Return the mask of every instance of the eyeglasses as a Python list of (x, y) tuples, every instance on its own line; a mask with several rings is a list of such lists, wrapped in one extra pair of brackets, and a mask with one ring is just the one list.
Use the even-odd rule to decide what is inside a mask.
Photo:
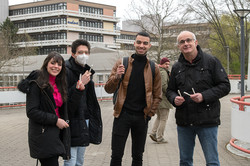
[(187, 42), (188, 44), (192, 42), (194, 39), (187, 38), (186, 40), (182, 40), (177, 43), (180, 45), (186, 44), (184, 43)]

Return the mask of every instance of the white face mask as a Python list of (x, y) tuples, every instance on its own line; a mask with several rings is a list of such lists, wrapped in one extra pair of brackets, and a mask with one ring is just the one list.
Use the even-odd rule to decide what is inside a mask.
[(75, 61), (79, 64), (83, 66), (86, 64), (87, 64), (87, 62), (89, 58), (89, 56), (85, 54), (81, 54), (81, 55), (76, 56)]

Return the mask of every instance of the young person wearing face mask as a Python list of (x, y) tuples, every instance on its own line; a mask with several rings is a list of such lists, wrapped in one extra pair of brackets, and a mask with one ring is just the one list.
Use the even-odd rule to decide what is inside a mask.
[[(77, 99), (71, 98), (77, 95), (74, 94), (81, 94), (81, 98), (78, 104), (78, 110), (71, 110), (69, 107), (69, 114), (71, 134), (71, 160), (64, 160), (64, 166), (82, 166), (84, 162), (84, 155), (86, 147), (90, 143), (97, 144), (101, 144), (102, 134), (102, 123), (99, 103), (98, 103), (94, 87), (94, 82), (92, 81), (92, 77), (95, 72), (87, 63), (89, 58), (90, 52), (90, 46), (89, 42), (81, 39), (78, 39), (72, 43), (72, 56), (66, 61), (67, 77), (68, 95), (69, 101), (73, 101)], [(76, 84), (80, 78), (85, 87), (84, 91), (76, 88)]]

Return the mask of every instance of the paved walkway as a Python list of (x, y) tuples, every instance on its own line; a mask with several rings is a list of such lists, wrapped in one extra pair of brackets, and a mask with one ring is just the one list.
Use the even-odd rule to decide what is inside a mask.
[[(30, 158), (27, 142), (27, 124), (28, 120), (25, 113), (25, 108), (14, 109), (0, 109), (0, 166), (35, 166), (36, 160)], [(179, 158), (178, 154), (177, 135), (174, 114), (174, 110), (172, 110), (169, 116), (165, 133), (166, 138), (169, 143), (165, 144), (155, 144), (148, 136), (147, 138), (143, 166), (178, 166), (178, 162)], [(109, 166), (111, 152), (110, 148), (112, 123), (113, 123), (112, 110), (113, 105), (112, 102), (100, 102), (104, 127), (103, 136), (103, 142), (99, 145), (91, 145), (87, 148), (85, 158), (85, 166)], [(230, 133), (231, 127), (230, 125), (231, 121), (231, 105), (230, 98), (239, 95), (228, 95), (222, 99), (222, 106), (221, 119), (222, 123), (219, 128), (218, 139), (218, 143), (219, 155), (221, 163), (221, 166), (250, 166), (250, 159), (237, 156), (228, 151), (226, 147), (231, 137)], [(194, 155), (194, 166), (205, 166), (205, 160), (200, 146), (197, 140)], [(131, 166), (131, 140), (129, 136), (127, 143), (123, 160), (123, 166)], [(149, 124), (149, 132), (151, 130), (154, 119), (153, 117)], [(62, 161), (60, 158), (60, 166), (62, 165)]]

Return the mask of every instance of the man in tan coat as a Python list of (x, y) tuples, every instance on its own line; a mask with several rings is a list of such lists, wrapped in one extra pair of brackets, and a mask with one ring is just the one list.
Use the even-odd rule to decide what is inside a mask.
[(154, 125), (152, 131), (150, 135), (150, 138), (154, 141), (158, 143), (167, 143), (167, 141), (163, 138), (166, 124), (168, 118), (169, 112), (169, 111), (172, 107), (172, 106), (167, 99), (165, 94), (168, 86), (169, 78), (169, 73), (168, 69), (170, 64), (170, 62), (168, 58), (165, 57), (161, 59), (159, 66), (160, 74), (161, 74), (162, 90), (162, 100), (158, 108), (156, 113), (157, 115), (157, 117), (154, 123)]

